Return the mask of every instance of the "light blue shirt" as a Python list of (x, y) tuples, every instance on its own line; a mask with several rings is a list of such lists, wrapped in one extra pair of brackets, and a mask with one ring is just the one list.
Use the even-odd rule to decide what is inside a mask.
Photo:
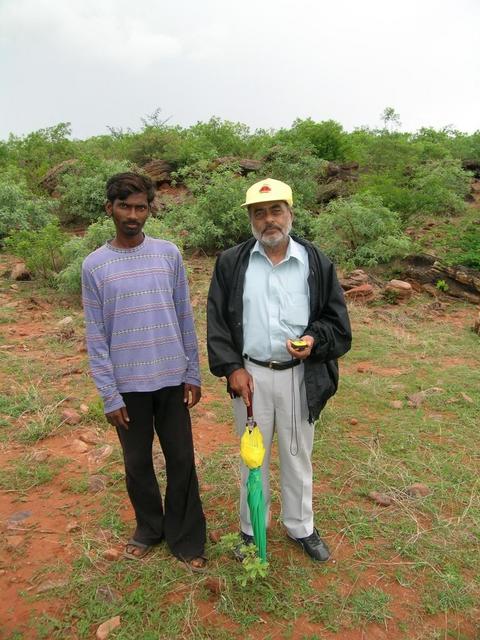
[(267, 256), (262, 245), (257, 241), (251, 252), (245, 279), (243, 298), (243, 315), (244, 353), (256, 359), (264, 361), (275, 360), (284, 362), (292, 359), (285, 346), (286, 339), (294, 339), (303, 335), (309, 319), (309, 293), (307, 280), (309, 271), (308, 255), (304, 247), (290, 238), (285, 258), (274, 266)]

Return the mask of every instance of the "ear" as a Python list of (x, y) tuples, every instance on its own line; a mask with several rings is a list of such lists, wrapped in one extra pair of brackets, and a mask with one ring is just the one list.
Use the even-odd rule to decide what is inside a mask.
[(108, 199), (105, 204), (105, 210), (108, 216), (112, 216), (113, 210), (113, 206), (112, 204)]

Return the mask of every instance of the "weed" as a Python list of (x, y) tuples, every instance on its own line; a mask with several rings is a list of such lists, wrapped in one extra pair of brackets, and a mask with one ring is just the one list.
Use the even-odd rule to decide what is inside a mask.
[(445, 280), (441, 279), (439, 279), (436, 283), (436, 285), (435, 285), (438, 290), (445, 293), (448, 292), (449, 288), (449, 287)]

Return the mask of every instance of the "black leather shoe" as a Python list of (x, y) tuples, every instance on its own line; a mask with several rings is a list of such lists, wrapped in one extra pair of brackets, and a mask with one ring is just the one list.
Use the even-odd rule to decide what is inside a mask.
[(242, 531), (240, 531), (241, 542), (236, 546), (233, 552), (235, 559), (242, 563), (246, 556), (246, 554), (242, 550), (242, 546), (249, 546), (255, 544), (253, 536)]
[(303, 538), (294, 538), (289, 536), (292, 540), (299, 544), (308, 555), (314, 560), (323, 562), (328, 560), (331, 554), (326, 543), (320, 537), (317, 529), (315, 527), (312, 534)]

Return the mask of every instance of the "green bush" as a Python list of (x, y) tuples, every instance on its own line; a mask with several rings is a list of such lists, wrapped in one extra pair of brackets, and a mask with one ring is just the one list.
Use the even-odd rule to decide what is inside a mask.
[(210, 252), (231, 246), (245, 239), (250, 236), (250, 227), (246, 210), (241, 207), (245, 197), (245, 192), (252, 182), (236, 175), (230, 170), (221, 169), (210, 174), (200, 172), (185, 178), (187, 185), (193, 196), (191, 200), (180, 205), (172, 205), (167, 209), (164, 219), (166, 224), (169, 228), (180, 229), (184, 237), (185, 246)]
[(103, 216), (105, 212), (105, 184), (109, 177), (116, 173), (132, 170), (132, 166), (127, 161), (108, 160), (86, 157), (81, 160), (75, 168), (74, 172), (63, 174), (60, 178), (58, 189), (60, 196), (58, 204), (58, 215), (63, 223), (80, 222), (92, 222)]
[(290, 130), (283, 130), (277, 134), (279, 141), (294, 145), (299, 150), (303, 149), (309, 151), (318, 158), (330, 161), (341, 162), (345, 160), (349, 151), (348, 133), (344, 132), (342, 125), (335, 121), (331, 120), (316, 122), (310, 118), (304, 120), (300, 119), (295, 120)]
[(4, 175), (0, 179), (0, 238), (11, 234), (16, 231), (25, 230), (41, 229), (52, 219), (53, 201), (42, 198), (35, 198), (29, 193), (25, 184)]
[(387, 262), (394, 257), (406, 255), (411, 249), (411, 241), (402, 232), (399, 215), (385, 207), (379, 197), (366, 193), (331, 202), (326, 209), (315, 221), (315, 241), (331, 258), (339, 264), (346, 267), (363, 266), (371, 266), (381, 263)]
[[(61, 249), (64, 267), (56, 277), (56, 284), (62, 292), (77, 294), (81, 292), (81, 268), (83, 260), (93, 251), (115, 236), (115, 228), (111, 218), (107, 217), (90, 225), (83, 237), (76, 236), (64, 243)], [(144, 228), (146, 234), (155, 238), (162, 238), (174, 242), (181, 250), (182, 246), (182, 240), (171, 232), (161, 220), (149, 217)]]
[(57, 218), (52, 220), (40, 230), (22, 230), (7, 238), (5, 242), (7, 249), (16, 255), (24, 259), (26, 265), (34, 277), (46, 280), (52, 282), (55, 275), (62, 269), (64, 262), (64, 258), (62, 252), (62, 247), (67, 239), (67, 235), (61, 231)]
[(414, 194), (414, 207), (416, 212), (427, 214), (457, 214), (462, 212), (466, 209), (465, 198), (470, 190), (471, 176), (462, 169), (460, 161), (450, 159), (439, 161), (433, 161), (417, 168), (411, 183), (411, 187)]

